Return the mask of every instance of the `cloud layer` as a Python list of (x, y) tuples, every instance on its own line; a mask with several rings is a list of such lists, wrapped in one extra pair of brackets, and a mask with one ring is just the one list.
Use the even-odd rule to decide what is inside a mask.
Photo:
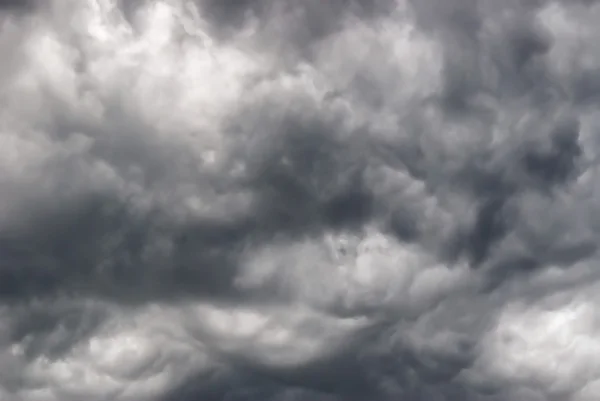
[(598, 311), (600, 214), (597, 198), (600, 116), (596, 110), (600, 92), (600, 4), (594, 1), (446, 0), (195, 0), (59, 0), (55, 1), (0, 1), (0, 276), (0, 399), (13, 401), (112, 400), (126, 401), (263, 400), (594, 401), (600, 390), (600, 316)]

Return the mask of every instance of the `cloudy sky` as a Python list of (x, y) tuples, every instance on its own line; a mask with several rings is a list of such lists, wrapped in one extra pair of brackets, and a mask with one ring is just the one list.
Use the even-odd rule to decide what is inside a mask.
[(600, 1), (579, 0), (1, 0), (0, 11), (0, 400), (13, 401), (596, 401), (600, 392), (600, 114)]

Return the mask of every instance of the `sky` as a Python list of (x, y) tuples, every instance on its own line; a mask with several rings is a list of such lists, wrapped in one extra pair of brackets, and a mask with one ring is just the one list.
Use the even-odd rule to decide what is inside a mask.
[(600, 121), (600, 1), (586, 0), (0, 0), (0, 400), (19, 401), (597, 401), (600, 390)]

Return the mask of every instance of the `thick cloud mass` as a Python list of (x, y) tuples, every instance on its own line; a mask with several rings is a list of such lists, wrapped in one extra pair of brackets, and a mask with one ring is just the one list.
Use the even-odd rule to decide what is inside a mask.
[(570, 0), (120, 0), (0, 1), (0, 401), (114, 400), (119, 401), (294, 401), (391, 400), (420, 401), (597, 401), (600, 395), (600, 279), (598, 249), (600, 234), (600, 45), (600, 3)]

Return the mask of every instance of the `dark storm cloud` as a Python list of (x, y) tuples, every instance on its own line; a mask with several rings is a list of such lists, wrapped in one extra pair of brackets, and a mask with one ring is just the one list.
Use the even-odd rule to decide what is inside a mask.
[(0, 0), (0, 10), (11, 11), (30, 11), (36, 4), (38, 0)]
[[(474, 120), (483, 122), (477, 135), (485, 137), (490, 135), (496, 116), (481, 107), (481, 95), (490, 96), (500, 105), (521, 102), (525, 103), (533, 115), (540, 113), (539, 120), (534, 117), (525, 130), (516, 127), (516, 134), (523, 135), (523, 141), (518, 140), (510, 155), (497, 154), (501, 147), (484, 149), (467, 156), (465, 164), (454, 174), (448, 171), (448, 178), (474, 195), (476, 215), (470, 228), (464, 229), (452, 241), (451, 248), (462, 247), (475, 267), (489, 259), (489, 250), (511, 232), (519, 213), (510, 200), (524, 190), (552, 191), (576, 175), (577, 163), (581, 150), (578, 142), (579, 122), (572, 117), (560, 120), (540, 134), (526, 131), (546, 126), (543, 116), (555, 113), (554, 99), (562, 91), (551, 78), (543, 57), (552, 46), (553, 38), (533, 17), (536, 8), (512, 5), (508, 2), (498, 3), (470, 1), (452, 1), (442, 4), (432, 1), (414, 3), (418, 24), (445, 43), (443, 71), (444, 83), (440, 99), (440, 104), (448, 118), (468, 124)], [(537, 262), (527, 262), (523, 266), (536, 266)], [(510, 262), (516, 267), (523, 264)], [(588, 256), (585, 251), (580, 257)], [(449, 254), (456, 255), (456, 249)]]
[(257, 366), (252, 361), (236, 360), (234, 364), (237, 370), (234, 374), (221, 379), (191, 378), (189, 382), (176, 389), (167, 399), (181, 399), (185, 400), (237, 398), (250, 400), (267, 399), (289, 399), (296, 399), (291, 394), (302, 394), (299, 399), (338, 400), (361, 400), (373, 397), (385, 400), (400, 396), (409, 400), (420, 400), (436, 394), (445, 394), (449, 400), (462, 399), (477, 399), (477, 393), (453, 381), (463, 368), (469, 367), (473, 357), (466, 342), (442, 351), (425, 350), (417, 352), (411, 349), (394, 348), (393, 354), (388, 354), (376, 344), (385, 344), (389, 340), (384, 337), (397, 328), (386, 324), (374, 326), (342, 348), (312, 363), (288, 368), (274, 368), (267, 366)]
[(511, 7), (510, 2), (463, 1), (458, 0), (441, 3), (435, 1), (413, 2), (420, 25), (440, 38), (444, 45), (444, 87), (442, 94), (443, 103), (450, 112), (464, 112), (465, 107), (478, 108), (474, 96), (482, 93), (496, 97), (531, 96), (541, 96), (540, 91), (544, 93), (553, 90), (555, 83), (548, 80), (539, 59), (551, 46), (552, 38), (534, 19), (532, 7), (521, 6)]
[[(276, 128), (284, 133), (277, 143), (255, 155), (256, 160), (248, 160), (257, 167), (250, 173), (246, 185), (257, 195), (251, 209), (237, 219), (209, 218), (174, 224), (159, 210), (141, 213), (126, 200), (95, 193), (65, 200), (55, 207), (32, 216), (6, 232), (0, 243), (3, 267), (0, 271), (0, 296), (5, 299), (17, 299), (67, 292), (90, 294), (136, 302), (158, 297), (175, 298), (183, 297), (234, 296), (233, 280), (239, 270), (239, 252), (250, 246), (259, 246), (278, 235), (293, 239), (327, 230), (357, 230), (372, 214), (373, 198), (362, 181), (360, 166), (348, 167), (354, 156), (350, 151), (339, 151), (340, 144), (328, 136), (336, 127), (318, 122), (300, 121), (293, 118)], [(107, 144), (99, 143), (92, 151), (100, 157), (114, 159), (113, 165), (123, 169), (138, 160), (144, 164), (149, 184), (158, 179), (167, 166), (158, 159), (142, 156), (143, 145), (134, 145), (125, 138), (116, 151), (108, 154)]]
[(359, 226), (370, 217), (373, 199), (363, 181), (362, 174), (364, 167), (361, 151), (333, 137), (332, 133), (339, 131), (340, 127), (325, 121), (303, 120), (304, 116), (290, 116), (274, 127), (264, 126), (250, 128), (249, 136), (252, 129), (265, 130), (274, 129), (274, 136), (280, 137), (268, 146), (264, 155), (259, 158), (249, 180), (249, 185), (258, 190), (259, 196), (257, 213), (262, 220), (259, 225), (274, 225), (280, 231), (298, 228), (303, 231), (314, 226), (341, 228), (350, 228)]
[[(13, 317), (15, 321), (12, 325), (10, 336), (12, 341), (25, 344), (23, 350), (25, 357), (33, 359), (41, 354), (47, 354), (53, 357), (60, 357), (77, 343), (86, 339), (93, 334), (105, 317), (105, 311), (97, 307), (92, 309), (70, 304), (65, 299), (56, 303), (50, 310), (35, 302), (17, 307)], [(67, 336), (58, 335), (62, 329), (69, 335)], [(36, 333), (35, 337), (30, 337), (31, 333)]]
[(388, 0), (368, 0), (364, 1), (346, 0), (336, 0), (324, 3), (310, 0), (300, 4), (290, 1), (277, 2), (270, 0), (227, 0), (223, 1), (209, 0), (197, 0), (195, 2), (206, 17), (214, 24), (216, 29), (225, 33), (231, 33), (240, 30), (254, 18), (258, 18), (260, 24), (269, 25), (272, 18), (283, 18), (292, 25), (285, 27), (291, 36), (286, 38), (296, 46), (303, 46), (334, 32), (348, 14), (355, 14), (360, 17), (376, 17), (393, 9), (393, 2)]
[(595, 72), (600, 64), (593, 42), (600, 36), (594, 19), (600, 12), (595, 2), (523, 2), (515, 0), (335, 1), (193, 1), (50, 2), (48, 8), (36, 8), (36, 2), (0, 2), (0, 10), (36, 12), (36, 25), (12, 18), (6, 32), (20, 39), (1, 44), (11, 56), (0, 90), (3, 145), (0, 151), (0, 346), (0, 398), (44, 401), (73, 399), (158, 400), (487, 400), (593, 400), (598, 376), (596, 314), (598, 213), (596, 189), (597, 129)]

